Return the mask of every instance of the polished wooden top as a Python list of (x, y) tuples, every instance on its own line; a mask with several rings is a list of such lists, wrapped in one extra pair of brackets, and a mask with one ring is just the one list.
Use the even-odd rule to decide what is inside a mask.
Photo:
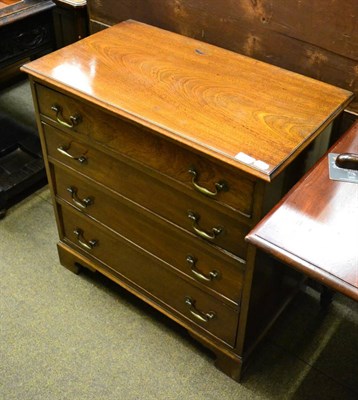
[(91, 36), (26, 65), (22, 70), (33, 76), (61, 88), (148, 127), (168, 137), (214, 156), (259, 178), (269, 181), (279, 172), (329, 124), (352, 99), (352, 94), (347, 91), (205, 43), (134, 21), (126, 21)]
[[(329, 180), (328, 153), (323, 158), (253, 230), (247, 237), (248, 241), (263, 250), (312, 277), (354, 299), (358, 301), (358, 184)], [(328, 152), (341, 154), (347, 152), (358, 153), (358, 122)]]

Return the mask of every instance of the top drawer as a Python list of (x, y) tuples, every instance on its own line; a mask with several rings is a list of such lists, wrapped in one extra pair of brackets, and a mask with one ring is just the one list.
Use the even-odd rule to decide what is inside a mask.
[(54, 124), (59, 128), (86, 136), (89, 140), (128, 157), (182, 183), (212, 200), (237, 211), (248, 218), (252, 217), (253, 202), (255, 182), (246, 175), (238, 171), (219, 165), (211, 159), (199, 155), (168, 140), (162, 138), (150, 131), (100, 110), (63, 94), (40, 85), (36, 85), (40, 114), (45, 121)]

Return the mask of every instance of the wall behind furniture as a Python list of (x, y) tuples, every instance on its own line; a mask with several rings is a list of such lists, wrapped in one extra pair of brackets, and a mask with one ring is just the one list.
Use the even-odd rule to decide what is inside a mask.
[[(223, 47), (234, 51), (335, 85), (358, 93), (358, 0), (174, 0), (87, 0), (92, 33), (126, 19), (134, 19)], [(358, 113), (358, 98), (350, 106), (350, 110)]]

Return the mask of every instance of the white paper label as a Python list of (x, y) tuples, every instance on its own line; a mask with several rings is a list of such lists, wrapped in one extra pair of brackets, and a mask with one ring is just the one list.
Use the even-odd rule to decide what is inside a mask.
[(242, 152), (239, 152), (239, 153), (235, 155), (235, 159), (246, 164), (251, 165), (256, 168), (261, 170), (265, 170), (269, 169), (269, 164), (266, 163), (260, 160), (255, 159), (255, 158), (248, 155)]

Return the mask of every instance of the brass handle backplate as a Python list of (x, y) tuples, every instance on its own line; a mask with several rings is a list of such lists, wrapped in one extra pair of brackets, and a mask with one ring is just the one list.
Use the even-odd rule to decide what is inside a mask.
[(211, 229), (211, 233), (208, 233), (203, 230), (199, 227), (198, 222), (200, 218), (200, 216), (196, 214), (196, 213), (192, 211), (188, 211), (188, 218), (192, 220), (193, 222), (192, 229), (201, 237), (208, 240), (214, 240), (219, 234), (223, 232), (223, 228), (221, 227), (214, 227)]
[(59, 124), (68, 128), (72, 129), (82, 121), (82, 117), (78, 114), (71, 115), (69, 118), (70, 122), (65, 121), (65, 120), (62, 114), (62, 107), (56, 104), (55, 104), (51, 106), (51, 110), (55, 112), (56, 114), (56, 119)]
[(92, 250), (94, 247), (98, 245), (98, 241), (96, 240), (92, 240), (88, 241), (84, 239), (84, 233), (82, 229), (78, 228), (76, 228), (73, 232), (75, 235), (78, 241), (81, 246), (88, 250)]
[(192, 184), (197, 191), (209, 197), (213, 197), (217, 196), (219, 192), (223, 191), (227, 191), (228, 189), (227, 183), (223, 181), (216, 182), (214, 185), (215, 187), (215, 191), (211, 191), (208, 189), (201, 186), (197, 183), (198, 177), (198, 172), (192, 167), (190, 167), (188, 171), (192, 176)]
[(196, 269), (196, 261), (197, 261), (194, 256), (188, 255), (186, 259), (187, 263), (188, 263), (195, 278), (204, 282), (211, 282), (212, 280), (217, 279), (220, 275), (218, 271), (214, 270), (209, 273), (208, 276), (205, 275)]
[(211, 311), (210, 311), (206, 313), (198, 310), (195, 306), (195, 300), (188, 296), (186, 296), (185, 299), (185, 304), (189, 306), (189, 310), (192, 315), (197, 319), (202, 322), (207, 323), (211, 320), (216, 316), (215, 312)]
[(80, 199), (77, 194), (77, 188), (71, 186), (67, 188), (67, 190), (71, 195), (72, 202), (78, 206), (79, 207), (83, 209), (87, 208), (88, 206), (93, 204), (93, 198), (91, 197), (87, 197), (83, 199)]
[(62, 154), (71, 159), (77, 161), (81, 164), (83, 164), (87, 162), (87, 158), (86, 157), (82, 155), (77, 157), (70, 154), (68, 151), (70, 149), (70, 145), (68, 146), (62, 145), (58, 147), (57, 146), (57, 151), (58, 151)]

